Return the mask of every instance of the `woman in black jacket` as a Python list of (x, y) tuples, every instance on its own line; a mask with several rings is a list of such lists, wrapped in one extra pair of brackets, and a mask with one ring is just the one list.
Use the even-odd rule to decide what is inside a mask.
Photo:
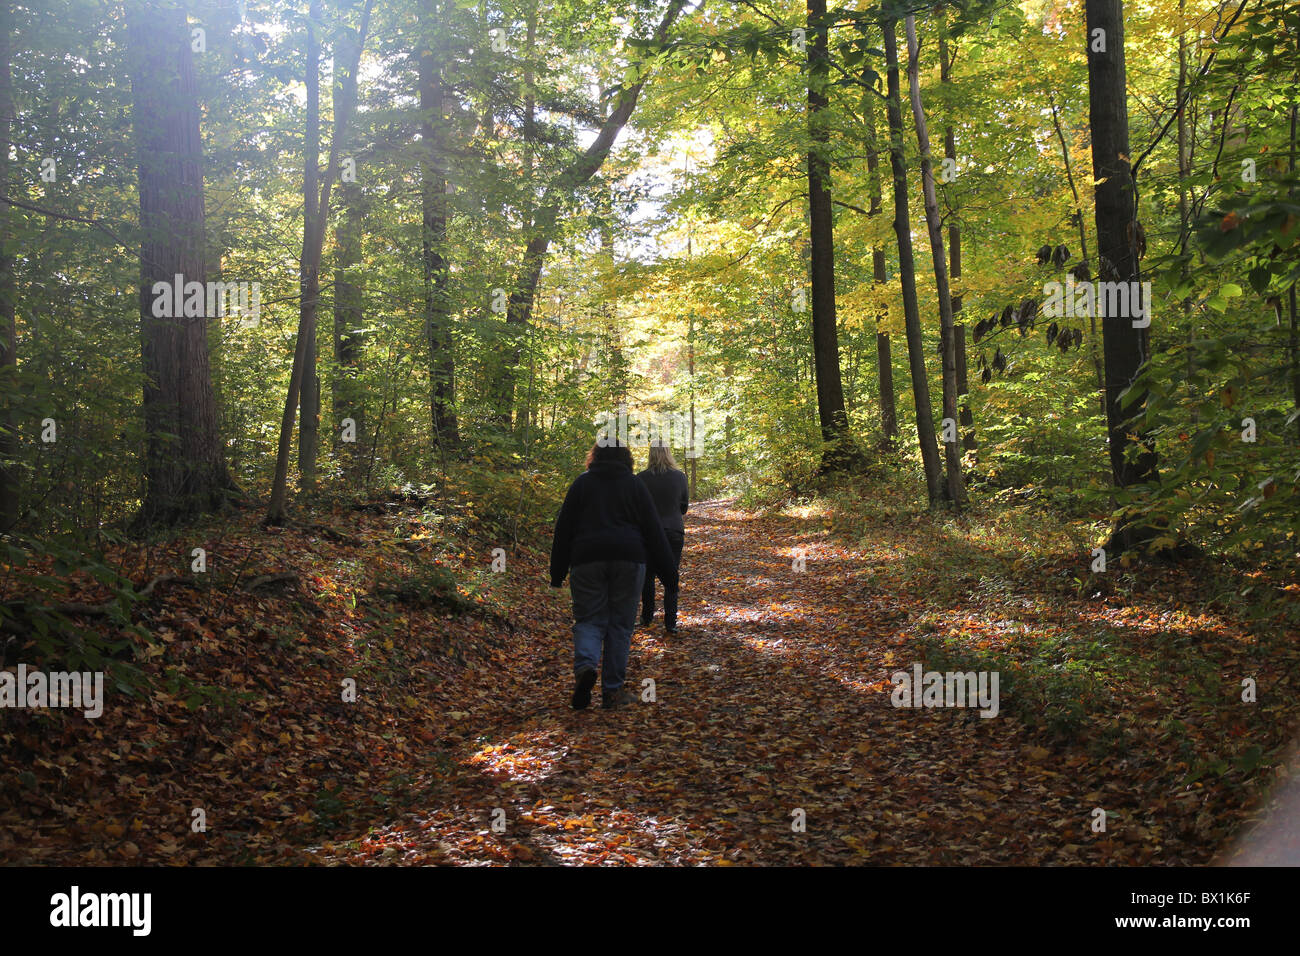
[[(639, 480), (646, 486), (655, 504), (658, 516), (674, 556), (674, 568), (679, 567), (684, 543), (684, 517), (689, 507), (689, 485), (686, 474), (679, 469), (668, 446), (652, 444), (649, 449), (648, 468), (638, 475)], [(675, 634), (678, 605), (678, 586), (661, 577), (664, 584), (664, 623), (667, 634)], [(647, 573), (644, 581), (642, 599), (641, 623), (648, 626), (653, 618), (655, 603), (655, 576)]]
[(599, 666), (603, 707), (613, 709), (628, 701), (623, 689), (638, 601), (647, 570), (677, 587), (677, 567), (648, 490), (632, 473), (632, 455), (627, 446), (596, 444), (587, 456), (587, 470), (572, 482), (556, 521), (550, 564), (551, 585), (559, 588), (568, 574), (573, 604), (574, 663), (575, 685), (571, 705), (578, 710), (588, 706)]

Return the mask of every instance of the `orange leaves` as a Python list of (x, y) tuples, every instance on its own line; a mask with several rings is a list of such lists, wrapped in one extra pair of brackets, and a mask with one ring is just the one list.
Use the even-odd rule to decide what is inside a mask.
[[(1197, 817), (1209, 805), (1229, 821), (1243, 794), (1214, 772), (1181, 786), (1213, 740), (1251, 741), (1264, 732), (1262, 715), (1234, 710), (1221, 728), (1188, 687), (1193, 675), (1179, 668), (1209, 647), (1229, 676), (1257, 664), (1253, 645), (1221, 615), (1197, 610), (1195, 582), (1136, 590), (1124, 601), (1079, 596), (1051, 555), (972, 542), (929, 518), (852, 531), (865, 549), (821, 532), (822, 510), (763, 517), (708, 504), (692, 510), (684, 559), (680, 633), (666, 639), (659, 624), (635, 633), (629, 687), (654, 679), (657, 697), (615, 712), (567, 710), (571, 673), (567, 595), (547, 589), (544, 555), (521, 548), (500, 583), (510, 622), (475, 609), (449, 618), (442, 610), (351, 601), (401, 572), (407, 557), (391, 555), (384, 518), (356, 529), (361, 545), (315, 542), (241, 528), (268, 566), (297, 569), (303, 594), (233, 595), (223, 610), (198, 591), (178, 591), (150, 624), (162, 656), (141, 666), (178, 668), (188, 682), (139, 700), (117, 698), (90, 735), (74, 727), (31, 763), (37, 786), (0, 792), (38, 809), (30, 858), (41, 862), (475, 864), (688, 865), (1204, 861), (1213, 847)], [(1041, 674), (1018, 649), (1052, 647), (1064, 662), (1077, 663), (1093, 642), (1099, 659), (1124, 662), (1123, 705), (1106, 708), (1075, 742), (1059, 738), (1010, 714), (986, 721), (949, 710), (899, 710), (890, 705), (889, 671), (912, 667), (930, 648), (1004, 656), (1004, 681), (1037, 691)], [(1108, 837), (1091, 833), (1087, 813), (1097, 805), (1114, 812)], [(1226, 692), (1217, 671), (1195, 677), (1220, 711)], [(787, 554), (796, 541), (811, 556), (804, 571), (795, 571)], [(192, 685), (213, 689), (194, 712), (183, 709)], [(0, 841), (14, 819), (11, 804), (0, 803)], [(354, 704), (339, 697), (342, 677), (358, 682)], [(488, 553), (468, 538), (448, 555)], [(207, 832), (190, 830), (195, 807), (206, 810)], [(806, 832), (791, 829), (795, 809), (806, 813)], [(1025, 556), (1016, 570), (1003, 553)]]

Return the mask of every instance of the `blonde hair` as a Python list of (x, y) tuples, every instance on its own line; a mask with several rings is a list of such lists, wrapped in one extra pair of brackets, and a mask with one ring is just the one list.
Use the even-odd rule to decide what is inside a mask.
[(655, 473), (662, 473), (671, 470), (679, 470), (676, 462), (668, 445), (664, 444), (651, 444), (649, 448), (648, 470)]

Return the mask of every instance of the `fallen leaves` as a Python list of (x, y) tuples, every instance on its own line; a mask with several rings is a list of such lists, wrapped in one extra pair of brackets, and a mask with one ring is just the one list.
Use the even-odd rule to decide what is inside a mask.
[[(898, 710), (890, 703), (889, 671), (912, 666), (933, 637), (979, 652), (1008, 652), (1024, 641), (1068, 642), (1105, 627), (1108, 653), (1133, 659), (1186, 660), (1179, 638), (1215, 652), (1223, 674), (1256, 673), (1250, 644), (1168, 588), (1147, 600), (1083, 599), (1070, 589), (991, 587), (963, 566), (957, 601), (941, 601), (933, 573), (915, 565), (942, 533), (931, 524), (907, 520), (851, 547), (827, 532), (820, 512), (758, 516), (715, 503), (692, 509), (684, 559), (681, 631), (669, 638), (657, 626), (636, 632), (628, 685), (654, 679), (657, 699), (614, 712), (568, 710), (571, 660), (567, 595), (547, 589), (544, 555), (521, 548), (501, 580), (502, 606), (521, 609), (513, 616), (355, 600), (420, 560), (392, 547), (385, 518), (364, 519), (344, 542), (282, 532), (265, 542), (251, 525), (239, 534), (260, 543), (268, 566), (293, 568), (309, 607), (286, 595), (169, 591), (150, 608), (144, 666), (186, 677), (139, 700), (118, 695), (95, 724), (51, 716), (0, 732), (0, 744), (30, 769), (0, 785), (0, 847), (7, 860), (116, 864), (309, 863), (544, 865), (1205, 862), (1247, 807), (1251, 793), (1228, 776), (1254, 770), (1239, 759), (1209, 766), (1204, 741), (1260, 739), (1282, 731), (1295, 708), (1220, 717), (1228, 705), (1218, 687), (1197, 698), (1176, 668), (1152, 666), (1123, 690), (1122, 713), (1099, 716), (1079, 740), (1063, 741), (1006, 715), (988, 721), (957, 710)], [(1023, 578), (1046, 578), (1048, 561), (1022, 554)], [(1112, 815), (1107, 835), (1092, 833), (1089, 815), (1096, 806)], [(789, 542), (805, 549), (807, 570), (792, 570)], [(344, 677), (357, 680), (356, 703), (339, 699)], [(189, 710), (193, 685), (216, 689)], [(194, 808), (206, 811), (207, 831), (192, 828)], [(489, 543), (454, 551), (476, 561)], [(806, 832), (791, 829), (796, 809), (806, 814)], [(1127, 741), (1123, 749), (1107, 750), (1106, 733)]]

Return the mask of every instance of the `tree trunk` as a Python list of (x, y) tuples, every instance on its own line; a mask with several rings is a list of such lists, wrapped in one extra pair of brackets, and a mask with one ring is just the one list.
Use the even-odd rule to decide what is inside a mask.
[(455, 409), (455, 371), (449, 297), (448, 263), (445, 255), (447, 239), (447, 184), (445, 168), (442, 62), (432, 47), (437, 44), (441, 17), (439, 4), (431, 3), (421, 9), (422, 13), (432, 7), (422, 30), (419, 70), (421, 125), (421, 165), (423, 224), (422, 255), (425, 307), (425, 335), (429, 356), (431, 422), (435, 441), (440, 445), (456, 445), (460, 439)]
[[(1190, 171), (1190, 159), (1188, 135), (1186, 91), (1187, 77), (1187, 44), (1184, 31), (1180, 30), (1178, 40), (1178, 74), (1176, 87), (1177, 119), (1177, 151), (1179, 230), (1177, 250), (1180, 257), (1186, 257), (1191, 225), (1189, 196), (1187, 181)], [(1189, 345), (1195, 340), (1195, 331), (1191, 320), (1192, 300), (1190, 296), (1184, 296), (1180, 302), (1186, 340)], [(1193, 350), (1187, 348), (1187, 370), (1189, 384), (1194, 370)], [(1185, 283), (1189, 276), (1189, 262), (1184, 258), (1180, 268), (1180, 278)], [(1189, 412), (1193, 425), (1199, 424), (1199, 410), (1194, 404)], [(1185, 24), (1185, 0), (1179, 0), (1180, 24)]]
[(223, 456), (209, 362), (206, 315), (190, 315), (174, 300), (169, 315), (154, 316), (154, 283), (199, 283), (206, 289), (206, 272), (202, 148), (190, 32), (184, 7), (148, 0), (127, 5), (128, 47), (132, 62), (133, 115), (139, 175), (140, 223), (142, 236), (140, 302), (144, 374), (143, 409), (147, 442), (144, 472), (146, 490), (136, 524), (171, 523), (224, 507), (232, 485)]
[[(959, 420), (962, 430), (962, 450), (975, 452), (978, 447), (969, 396), (966, 328), (961, 320), (962, 300), (961, 294), (950, 294), (955, 337), (954, 343), (957, 373), (957, 390), (959, 405)], [(953, 215), (948, 231), (948, 248), (950, 271), (950, 285), (956, 288), (961, 277), (962, 265), (961, 233), (958, 219)], [(951, 77), (954, 55), (948, 43), (945, 22), (941, 27), (939, 46), (941, 66), (941, 82), (951, 89)], [(955, 143), (955, 129), (951, 122), (945, 122), (945, 157), (955, 171), (957, 158)], [(951, 116), (951, 95), (945, 105), (945, 113)]]
[[(1100, 280), (1128, 284), (1131, 298), (1138, 288), (1139, 273), (1136, 196), (1130, 166), (1122, 0), (1086, 0), (1087, 54), (1099, 265)], [(1121, 400), (1121, 393), (1129, 389), (1149, 356), (1149, 329), (1134, 327), (1132, 314), (1105, 315), (1102, 321), (1109, 450), (1114, 485), (1120, 489), (1158, 481), (1156, 453), (1145, 435), (1134, 436), (1131, 420), (1145, 409), (1145, 392), (1130, 392)], [(1106, 547), (1119, 553), (1134, 548), (1152, 537), (1154, 530), (1127, 516), (1122, 516)], [(1104, 49), (1100, 49), (1097, 37), (1104, 37)]]
[[(16, 310), (16, 284), (12, 221), (16, 211), (7, 205), (0, 209), (0, 374), (13, 375), (17, 367)], [(20, 511), (21, 474), (18, 459), (17, 422), (13, 402), (7, 393), (0, 423), (0, 532), (7, 532), (16, 525)], [(6, 0), (0, 0), (0, 193), (10, 195), (10, 166), (9, 153), (13, 123), (15, 119), (10, 58), (13, 14), (12, 4)]]
[[(327, 168), (312, 216), (315, 230), (309, 234), (305, 229), (301, 272), (319, 275), (319, 271), (332, 186), (339, 169), (339, 149), (356, 104), (357, 77), (362, 50), (368, 29), (373, 0), (366, 0), (355, 39), (341, 41), (336, 57), (346, 48), (349, 68), (344, 75), (338, 102), (334, 110), (334, 125)], [(309, 353), (309, 340), (314, 343), (316, 302), (304, 294), (300, 306), (300, 318), (293, 365), (281, 425), (276, 464), (266, 522), (270, 525), (282, 524), (285, 518), (288, 464), (294, 423)], [(308, 207), (312, 205), (311, 197), (306, 197)]]
[[(524, 89), (524, 111), (522, 121), (522, 132), (524, 144), (527, 206), (524, 217), (527, 231), (531, 231), (534, 223), (535, 153), (536, 132), (536, 101), (535, 72), (538, 0), (529, 0), (525, 16), (525, 44), (523, 73)], [(520, 409), (522, 430), (526, 442), (533, 419), (532, 404), (531, 399), (524, 402)], [(536, 356), (530, 356), (530, 384), (535, 374)]]
[[(881, 331), (881, 326), (888, 316), (887, 307), (878, 312), (876, 319), (877, 366), (882, 436), (882, 447), (887, 450), (895, 447), (898, 436), (897, 417), (893, 379), (891, 339), (888, 331)], [(864, 114), (870, 142), (867, 155), (870, 196), (869, 218), (875, 218), (882, 213), (882, 191), (879, 167), (879, 142), (875, 117), (875, 93), (869, 93), (864, 99)], [(879, 287), (888, 281), (886, 254), (882, 246), (872, 246), (873, 282)]]
[[(336, 450), (346, 456), (350, 470), (355, 472), (362, 463), (365, 444), (365, 404), (358, 379), (362, 371), (362, 359), (365, 342), (362, 287), (354, 279), (356, 267), (361, 265), (364, 209), (360, 186), (345, 183), (341, 188), (343, 216), (336, 234), (336, 266), (334, 276), (334, 354), (338, 369), (332, 390), (333, 424)], [(354, 442), (341, 442), (344, 419), (351, 419), (354, 424)]]
[[(1296, 426), (1297, 438), (1300, 438), (1300, 316), (1297, 309), (1297, 286), (1293, 282), (1288, 290), (1288, 303), (1289, 325), (1288, 345), (1293, 405), (1298, 416)], [(1292, 103), (1289, 113), (1289, 142), (1288, 171), (1293, 177), (1297, 167), (1297, 124), (1298, 116), (1297, 105)], [(1293, 73), (1293, 84), (1300, 80), (1300, 73)], [(1296, 54), (1300, 59), (1300, 42), (1297, 42)]]
[(911, 104), (919, 150), (926, 221), (936, 286), (937, 302), (940, 314), (942, 354), (942, 403), (944, 420), (951, 422), (952, 438), (943, 442), (946, 474), (946, 497), (957, 508), (965, 507), (966, 497), (961, 468), (961, 453), (958, 431), (956, 338), (953, 327), (953, 315), (948, 282), (947, 263), (930, 152), (930, 145), (919, 83), (919, 55), (914, 16), (909, 14), (905, 20), (909, 57), (908, 72)]
[(822, 456), (822, 468), (827, 471), (842, 470), (853, 466), (860, 458), (850, 435), (842, 385), (835, 300), (833, 222), (828, 158), (829, 138), (825, 115), (828, 105), (825, 90), (828, 78), (829, 62), (825, 0), (807, 0), (807, 22), (812, 41), (809, 46), (808, 121), (810, 145), (807, 157), (809, 192), (811, 310), (814, 366), (819, 420), (822, 438), (828, 445)]
[(311, 245), (318, 227), (316, 220), (321, 212), (317, 207), (319, 190), (320, 116), (319, 88), (320, 48), (317, 31), (322, 15), (321, 0), (311, 0), (308, 13), (305, 73), (306, 97), (306, 122), (304, 138), (304, 181), (303, 186), (304, 220), (302, 252), (300, 263), (300, 335), (307, 338), (301, 385), (301, 420), (299, 434), (300, 489), (306, 493), (314, 488), (319, 440), (320, 397), (317, 361), (317, 322), (319, 291), (319, 256), (313, 257)]
[(909, 361), (916, 413), (916, 430), (924, 468), (929, 503), (932, 508), (943, 499), (943, 483), (935, 434), (915, 283), (915, 272), (909, 215), (896, 30), (896, 20), (890, 18), (883, 25), (887, 72), (887, 114), (890, 133), (890, 150), (894, 192), (894, 227), (898, 242), (900, 283), (902, 290)]

